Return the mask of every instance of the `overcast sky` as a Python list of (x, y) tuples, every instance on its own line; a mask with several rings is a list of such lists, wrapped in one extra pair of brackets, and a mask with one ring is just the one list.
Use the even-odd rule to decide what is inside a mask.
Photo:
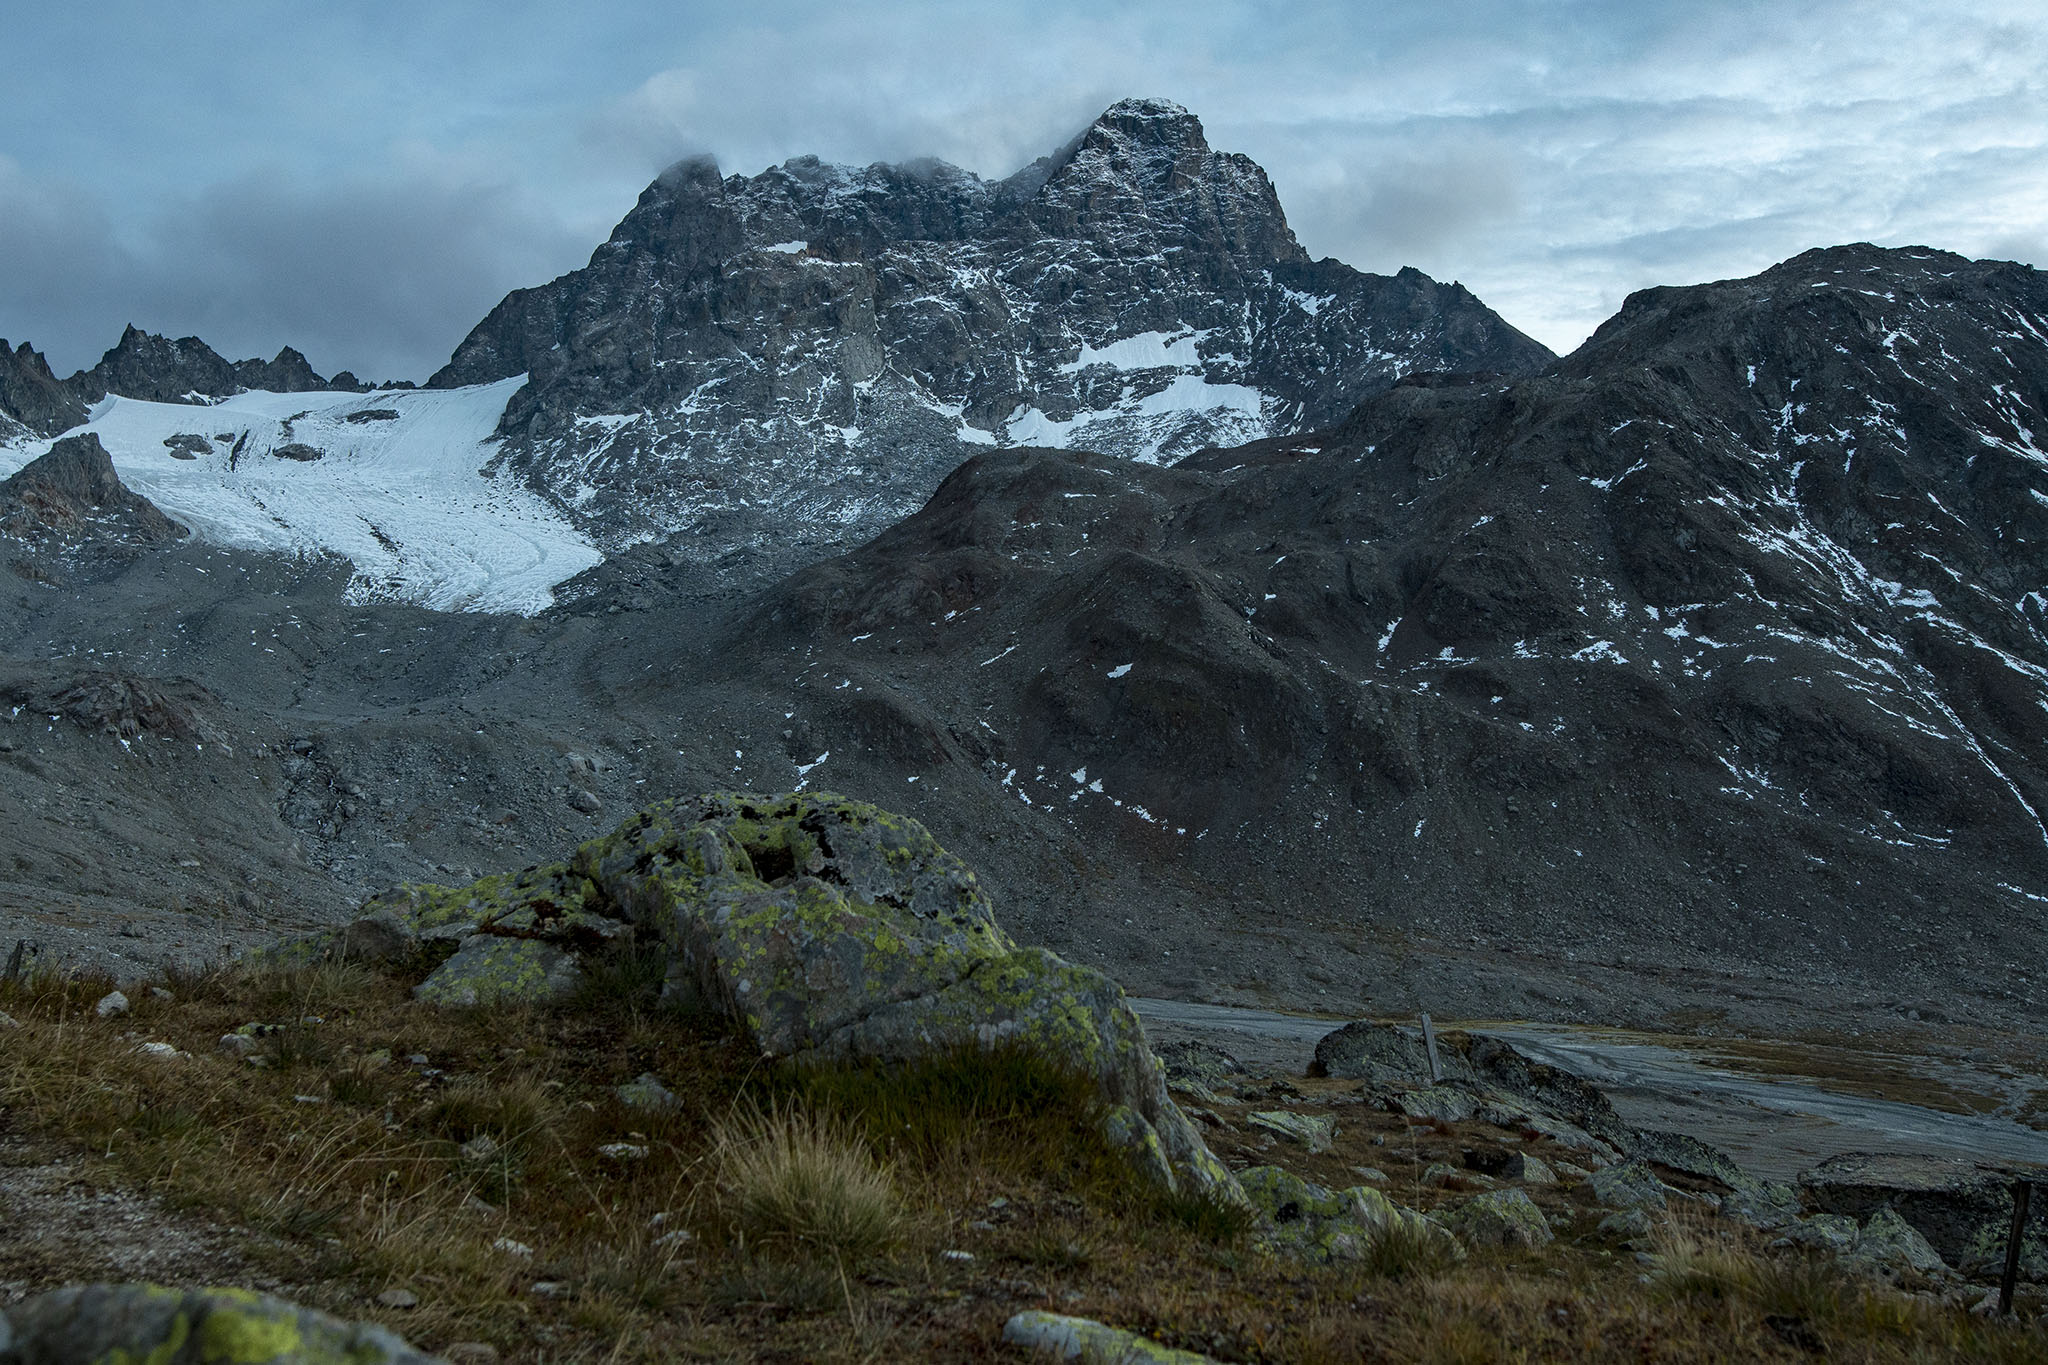
[(807, 152), (854, 163), (932, 154), (995, 178), (1054, 148), (1120, 96), (1166, 96), (1198, 113), (1215, 148), (1246, 152), (1267, 169), (1303, 245), (1370, 271), (1409, 265), (1467, 285), (1511, 322), (1561, 352), (1573, 347), (1635, 287), (1746, 275), (1811, 246), (1870, 239), (2048, 264), (2048, 8), (2039, 0), (1427, 0), (924, 3), (770, 0), (734, 5), (638, 0), (571, 6), (492, 0), (295, 4), (281, 0), (41, 4), (3, 0), (0, 34), (0, 335), (44, 348), (60, 375), (91, 364), (128, 321), (157, 332), (200, 335), (233, 360), (297, 345), (321, 372), (423, 379), (506, 291), (579, 267), (661, 166), (706, 150), (734, 173)]

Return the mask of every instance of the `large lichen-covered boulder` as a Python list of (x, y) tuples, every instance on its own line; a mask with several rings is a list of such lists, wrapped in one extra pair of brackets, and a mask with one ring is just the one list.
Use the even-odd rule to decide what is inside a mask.
[(180, 1290), (145, 1284), (66, 1287), (0, 1310), (0, 1365), (242, 1365), (432, 1365), (435, 1360), (379, 1326), (346, 1322), (275, 1298), (237, 1289)]
[(716, 794), (655, 804), (579, 848), (567, 862), (456, 888), (414, 885), (380, 897), (365, 909), (410, 928), (424, 951), (460, 945), (416, 990), (421, 999), (456, 1004), (559, 997), (576, 986), (578, 958), (626, 934), (667, 949), (665, 999), (724, 1017), (743, 1030), (766, 1059), (903, 1061), (959, 1045), (1016, 1042), (1092, 1077), (1106, 1105), (1108, 1131), (1168, 1186), (1241, 1204), (1242, 1191), (1167, 1094), (1162, 1070), (1120, 988), (1104, 974), (1010, 940), (973, 872), (916, 821), (843, 797), (821, 793), (766, 796)]

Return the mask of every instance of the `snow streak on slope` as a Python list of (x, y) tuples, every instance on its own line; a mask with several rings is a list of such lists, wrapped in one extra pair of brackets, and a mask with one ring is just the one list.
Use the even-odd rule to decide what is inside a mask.
[[(206, 540), (235, 547), (296, 555), (334, 553), (354, 564), (350, 600), (399, 599), (441, 610), (541, 611), (553, 603), (552, 587), (601, 561), (602, 555), (558, 513), (511, 475), (481, 472), (497, 449), (488, 441), (508, 398), (525, 382), (523, 376), (488, 385), (437, 391), (242, 393), (211, 406), (164, 404), (114, 397), (101, 401), (83, 430), (98, 434), (123, 481)], [(0, 477), (48, 450), (49, 441), (0, 446)]]

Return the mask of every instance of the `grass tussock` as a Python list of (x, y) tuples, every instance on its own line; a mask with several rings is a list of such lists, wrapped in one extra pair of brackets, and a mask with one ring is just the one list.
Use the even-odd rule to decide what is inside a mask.
[(904, 1208), (894, 1180), (845, 1121), (832, 1116), (786, 1110), (745, 1110), (714, 1125), (716, 1175), (729, 1224), (744, 1243), (756, 1247), (817, 1249), (837, 1260), (861, 1261), (889, 1247), (904, 1223)]

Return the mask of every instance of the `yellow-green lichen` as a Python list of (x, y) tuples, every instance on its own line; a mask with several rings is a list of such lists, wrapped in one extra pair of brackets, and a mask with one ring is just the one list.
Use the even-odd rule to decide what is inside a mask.
[[(179, 1311), (172, 1319), (163, 1341), (153, 1348), (141, 1354), (118, 1348), (99, 1358), (95, 1365), (172, 1365), (191, 1336), (191, 1320), (185, 1312)], [(161, 1291), (173, 1296), (176, 1291)]]
[(302, 1334), (294, 1314), (277, 1306), (263, 1304), (259, 1297), (249, 1293), (242, 1303), (222, 1302), (227, 1299), (242, 1299), (245, 1291), (216, 1291), (212, 1294), (215, 1300), (202, 1320), (199, 1331), (200, 1360), (208, 1365), (264, 1365), (268, 1362), (295, 1361), (301, 1358)]

